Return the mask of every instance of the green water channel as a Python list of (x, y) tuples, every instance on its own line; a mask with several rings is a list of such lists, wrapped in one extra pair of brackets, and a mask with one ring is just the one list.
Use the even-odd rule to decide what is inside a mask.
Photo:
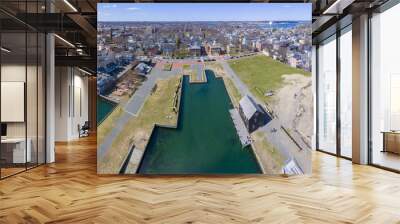
[(144, 174), (228, 174), (261, 173), (260, 168), (250, 146), (243, 148), (242, 147), (229, 112), (232, 107), (231, 102), (222, 79), (215, 78), (215, 76), (211, 70), (206, 70), (208, 83), (200, 84), (190, 84), (187, 75), (184, 78), (178, 125), (176, 129), (170, 128), (156, 127), (147, 146), (146, 151), (139, 168), (139, 173)]
[(116, 104), (105, 99), (99, 96), (97, 96), (97, 106), (96, 104), (97, 110), (97, 125), (100, 125), (103, 120), (112, 112), (116, 105)]

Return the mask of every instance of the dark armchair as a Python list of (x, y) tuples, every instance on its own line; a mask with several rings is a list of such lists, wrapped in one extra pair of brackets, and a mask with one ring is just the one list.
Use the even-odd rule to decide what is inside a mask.
[(89, 134), (90, 125), (89, 121), (85, 121), (85, 122), (82, 126), (78, 125), (79, 138), (83, 137), (87, 137)]

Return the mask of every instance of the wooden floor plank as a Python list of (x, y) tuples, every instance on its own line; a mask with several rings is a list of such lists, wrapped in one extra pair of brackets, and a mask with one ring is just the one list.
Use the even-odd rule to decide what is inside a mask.
[(287, 177), (267, 176), (189, 176), (185, 177), (169, 176), (156, 177), (122, 176), (97, 176), (96, 171), (96, 138), (91, 137), (66, 144), (56, 144), (56, 163), (39, 167), (21, 174), (0, 181), (0, 223), (180, 223), (400, 223), (400, 175), (368, 166), (354, 165), (349, 161), (318, 152), (313, 153), (313, 174), (306, 176)]

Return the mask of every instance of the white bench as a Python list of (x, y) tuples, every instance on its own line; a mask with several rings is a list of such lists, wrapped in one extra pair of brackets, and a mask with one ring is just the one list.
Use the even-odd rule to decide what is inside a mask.
[[(30, 138), (27, 138), (25, 143), (25, 138), (4, 138), (6, 139), (1, 139), (1, 143), (2, 145), (6, 145), (8, 146), (13, 145), (12, 152), (13, 159), (12, 162), (15, 163), (22, 163), (31, 162), (31, 156), (32, 158), (31, 149), (32, 142)], [(25, 152), (25, 145), (27, 141), (27, 147)]]

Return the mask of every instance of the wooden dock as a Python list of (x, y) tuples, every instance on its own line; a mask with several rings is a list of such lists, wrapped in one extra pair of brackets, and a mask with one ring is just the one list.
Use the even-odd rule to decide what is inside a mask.
[(252, 140), (248, 131), (238, 111), (235, 108), (230, 110), (229, 111), (234, 124), (236, 130), (241, 142), (243, 148), (249, 145), (250, 145)]

